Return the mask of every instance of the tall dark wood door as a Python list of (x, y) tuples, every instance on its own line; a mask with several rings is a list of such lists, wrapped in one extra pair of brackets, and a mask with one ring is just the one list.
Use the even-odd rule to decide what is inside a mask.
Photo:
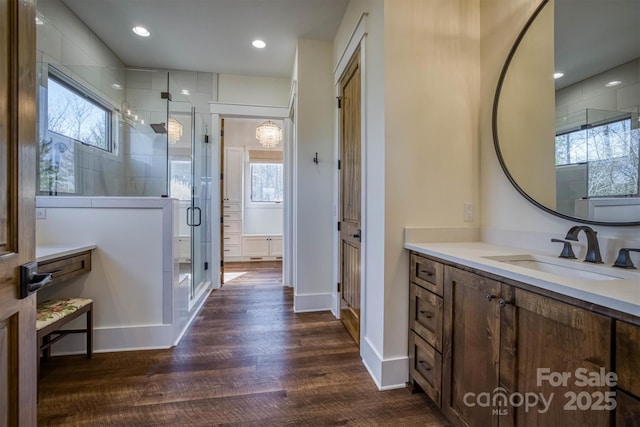
[(360, 63), (359, 59), (360, 53), (358, 49), (354, 54), (340, 82), (340, 227), (340, 257), (341, 299), (340, 317), (346, 328), (359, 346), (360, 340), (361, 253), (361, 112)]
[(0, 0), (0, 114), (0, 426), (36, 426), (36, 362), (35, 295), (19, 299), (19, 266), (35, 259), (35, 173), (36, 157), (35, 40), (35, 0)]

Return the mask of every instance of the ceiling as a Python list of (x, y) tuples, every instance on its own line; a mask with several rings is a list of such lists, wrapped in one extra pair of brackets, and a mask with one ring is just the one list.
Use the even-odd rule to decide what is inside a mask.
[[(285, 78), (290, 77), (292, 71), (297, 38), (332, 41), (350, 0), (68, 0), (62, 0), (127, 66), (149, 68), (173, 69)], [(152, 34), (149, 38), (142, 38), (134, 35), (131, 28), (138, 25), (146, 26)], [(266, 41), (266, 49), (256, 49), (250, 43), (255, 39)]]
[(555, 0), (555, 71), (561, 71), (566, 75), (556, 81), (556, 90), (628, 62), (640, 57), (640, 0)]

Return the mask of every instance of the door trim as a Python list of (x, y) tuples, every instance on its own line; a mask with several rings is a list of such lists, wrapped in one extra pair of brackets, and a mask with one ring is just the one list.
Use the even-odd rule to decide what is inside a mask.
[[(366, 286), (367, 280), (367, 237), (368, 233), (367, 216), (367, 156), (367, 131), (366, 122), (367, 112), (366, 93), (367, 80), (366, 65), (367, 13), (363, 13), (358, 22), (336, 68), (334, 75), (334, 93), (337, 98), (340, 93), (340, 80), (355, 53), (359, 48), (360, 54), (360, 101), (361, 175), (361, 216), (360, 221), (363, 237), (360, 247), (361, 284), (360, 289), (361, 293), (360, 312), (360, 351), (362, 357), (366, 333), (367, 317), (366, 302), (367, 290)], [(339, 219), (340, 195), (340, 179), (337, 165), (340, 154), (340, 113), (336, 103), (334, 107), (334, 160), (336, 166), (334, 176), (334, 261), (333, 265), (335, 284), (331, 309), (336, 318), (340, 319), (340, 293), (337, 289), (337, 284), (340, 280), (340, 233), (337, 229), (337, 223)]]
[[(220, 119), (233, 117), (240, 118), (271, 118), (285, 121), (290, 118), (290, 107), (273, 107), (242, 104), (210, 103), (210, 109), (212, 128), (212, 140), (213, 146), (212, 153), (220, 150), (220, 138), (221, 124)], [(219, 289), (221, 285), (220, 280), (220, 265), (219, 261), (223, 259), (222, 253), (220, 228), (212, 226), (212, 242), (215, 242), (215, 247), (212, 246), (212, 253), (214, 269), (211, 274), (218, 277), (212, 284), (214, 289)], [(220, 218), (222, 214), (221, 209), (222, 194), (220, 186), (215, 186), (217, 194), (213, 194), (214, 202), (216, 197), (220, 203), (214, 203), (212, 218)], [(221, 169), (221, 159), (218, 154), (213, 159), (212, 176), (220, 177)], [(293, 235), (292, 224), (285, 223), (283, 229), (283, 240), (292, 239)], [(285, 148), (293, 142), (293, 138), (285, 132), (284, 139)], [(293, 263), (283, 263), (283, 278), (291, 275), (284, 269)], [(296, 201), (292, 200), (284, 206), (291, 205)], [(296, 255), (284, 253), (286, 257), (291, 257)], [(291, 182), (284, 185), (292, 186)], [(295, 158), (290, 160), (295, 163)]]

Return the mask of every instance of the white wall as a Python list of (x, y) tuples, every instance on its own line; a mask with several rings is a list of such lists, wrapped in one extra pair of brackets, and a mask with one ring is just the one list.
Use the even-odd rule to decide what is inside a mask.
[[(296, 162), (294, 196), (297, 200), (294, 213), (296, 228), (294, 239), (297, 257), (295, 276), (294, 311), (329, 310), (335, 286), (330, 268), (334, 259), (332, 235), (329, 231), (336, 228), (333, 213), (333, 177), (337, 166), (333, 149), (333, 110), (335, 102), (333, 93), (332, 70), (332, 44), (327, 42), (300, 39), (297, 45), (297, 90), (295, 110), (296, 124), (296, 132), (294, 153)], [(312, 160), (318, 152), (319, 163), (315, 164)]]
[[(95, 352), (128, 350), (146, 348), (167, 348), (175, 344), (205, 298), (205, 293), (188, 311), (189, 287), (179, 283), (172, 241), (177, 237), (177, 223), (173, 220), (177, 213), (177, 201), (165, 198), (45, 198), (37, 198), (36, 207), (45, 208), (46, 218), (36, 221), (36, 246), (97, 245), (92, 255), (92, 272), (57, 285), (38, 293), (39, 300), (56, 297), (85, 297), (94, 299)], [(61, 341), (55, 348), (56, 352), (73, 352), (82, 350), (81, 339)]]
[(218, 102), (223, 103), (251, 105), (276, 106), (288, 106), (291, 84), (291, 80), (287, 79), (226, 74), (218, 74)]
[[(526, 21), (540, 2), (536, 0), (489, 0), (481, 2), (481, 18), (482, 40), (480, 129), (481, 141), (481, 216), (484, 240), (500, 244), (537, 245), (543, 250), (553, 253), (558, 250), (557, 245), (549, 243), (547, 238), (549, 234), (563, 238), (567, 231), (575, 222), (558, 218), (535, 207), (520, 195), (511, 185), (500, 168), (494, 150), (491, 129), (491, 115), (493, 98), (500, 71), (513, 42)], [(636, 247), (640, 245), (640, 227), (621, 227), (593, 226), (601, 240), (612, 239), (621, 239), (606, 248), (601, 242), (604, 259), (610, 259), (621, 241)]]

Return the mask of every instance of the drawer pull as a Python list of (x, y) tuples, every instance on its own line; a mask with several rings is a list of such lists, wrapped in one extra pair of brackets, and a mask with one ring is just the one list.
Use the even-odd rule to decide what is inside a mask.
[(429, 319), (433, 318), (433, 313), (431, 312), (426, 311), (422, 310), (421, 312), (420, 310), (420, 314), (424, 316)]
[(433, 368), (431, 366), (426, 363), (426, 362), (421, 360), (421, 361), (417, 362), (427, 371), (429, 371)]
[(429, 277), (434, 276), (434, 273), (432, 271), (424, 270), (420, 270), (419, 273), (423, 275), (425, 275)]

